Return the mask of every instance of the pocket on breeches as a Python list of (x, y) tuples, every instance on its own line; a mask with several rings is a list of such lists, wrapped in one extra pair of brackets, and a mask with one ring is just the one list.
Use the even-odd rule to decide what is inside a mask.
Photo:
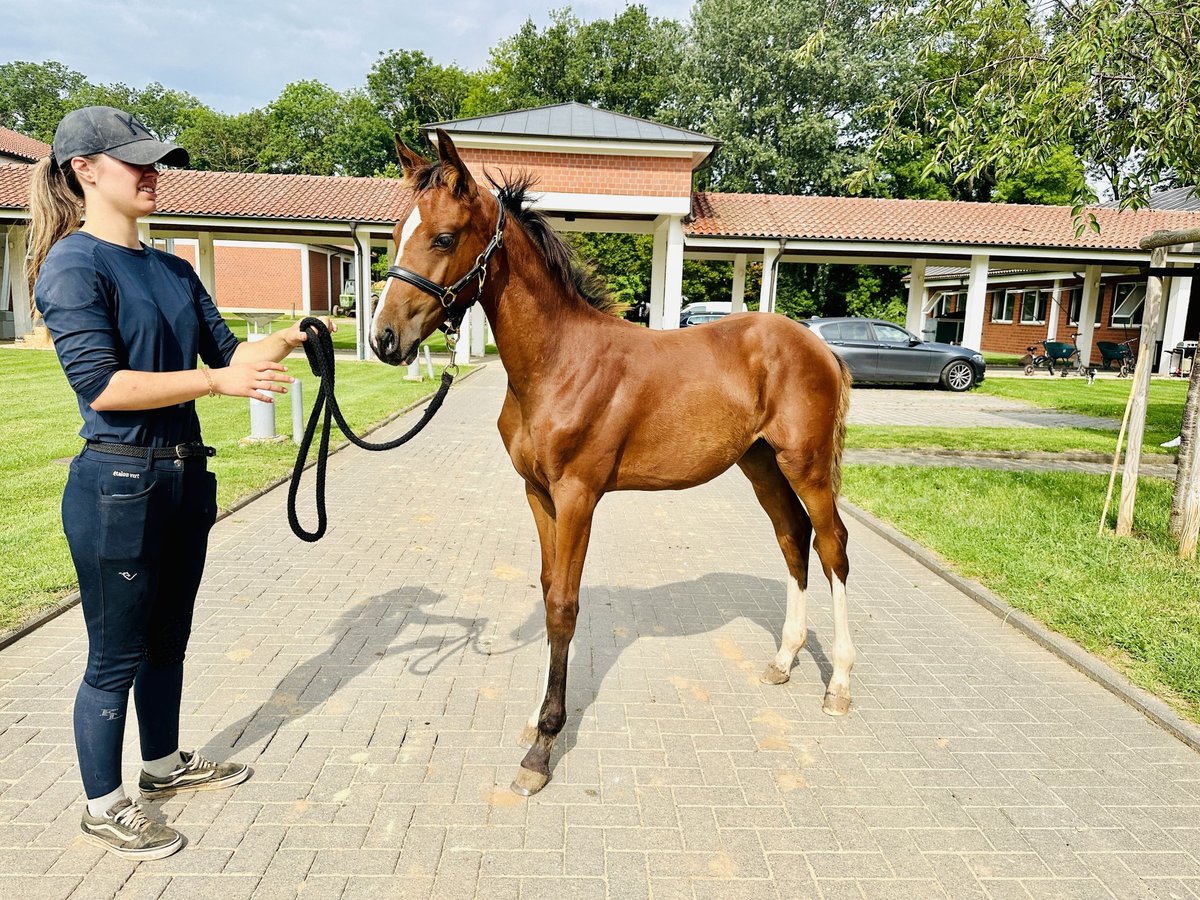
[(101, 472), (98, 517), (99, 530), (98, 555), (101, 560), (138, 560), (154, 552), (161, 542), (163, 524), (160, 512), (159, 489), (155, 474), (152, 470), (112, 468), (106, 468)]

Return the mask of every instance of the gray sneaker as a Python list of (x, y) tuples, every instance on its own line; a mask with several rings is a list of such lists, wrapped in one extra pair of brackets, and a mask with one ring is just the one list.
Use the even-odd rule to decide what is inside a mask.
[(85, 809), (81, 823), (81, 829), (85, 840), (121, 857), (134, 860), (150, 860), (163, 858), (177, 852), (183, 845), (183, 836), (170, 827), (156, 823), (147, 818), (138, 805), (128, 799), (121, 799), (100, 817), (93, 817)]
[(153, 777), (143, 770), (139, 777), (139, 791), (145, 799), (157, 799), (185, 791), (211, 790), (230, 787), (245, 781), (251, 774), (249, 767), (240, 763), (216, 763), (208, 760), (197, 753), (182, 752), (183, 763), (165, 777)]

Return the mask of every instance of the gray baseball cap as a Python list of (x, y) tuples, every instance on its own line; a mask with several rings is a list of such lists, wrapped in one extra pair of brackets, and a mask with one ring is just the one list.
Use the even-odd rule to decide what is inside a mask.
[(126, 112), (107, 106), (91, 106), (71, 111), (60, 121), (53, 139), (52, 154), (56, 164), (62, 165), (75, 157), (104, 153), (122, 161), (137, 165), (161, 163), (171, 166), (186, 166), (189, 160), (188, 151), (174, 144), (157, 140), (143, 125)]

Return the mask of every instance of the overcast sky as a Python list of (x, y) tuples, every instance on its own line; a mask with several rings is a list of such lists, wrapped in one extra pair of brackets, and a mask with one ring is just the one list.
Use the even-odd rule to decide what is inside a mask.
[[(191, 0), (188, 4), (171, 0), (91, 0), (69, 7), (3, 0), (0, 4), (0, 62), (58, 60), (96, 83), (122, 82), (138, 89), (153, 81), (193, 94), (210, 106), (227, 114), (269, 104), (289, 81), (317, 79), (339, 90), (365, 84), (365, 76), (380, 50), (402, 49), (423, 50), (438, 64), (456, 63), (467, 70), (482, 66), (492, 45), (516, 32), (528, 17), (543, 26), (549, 21), (548, 10), (567, 6), (567, 2), (518, 3), (513, 0), (341, 0), (335, 3), (312, 0)], [(577, 0), (569, 4), (580, 19), (610, 18), (626, 6), (626, 0)], [(686, 20), (692, 0), (642, 0), (651, 15)]]

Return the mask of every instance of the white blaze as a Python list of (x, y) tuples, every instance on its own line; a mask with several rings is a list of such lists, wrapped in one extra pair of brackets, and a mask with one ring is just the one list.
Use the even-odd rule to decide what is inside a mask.
[[(403, 227), (396, 258), (391, 261), (393, 265), (398, 265), (400, 260), (403, 256), (408, 243), (421, 223), (419, 207), (415, 206)], [(394, 280), (393, 278), (386, 278), (384, 288), (377, 305), (371, 327), (371, 334), (376, 333), (379, 316), (386, 304), (387, 295)]]

